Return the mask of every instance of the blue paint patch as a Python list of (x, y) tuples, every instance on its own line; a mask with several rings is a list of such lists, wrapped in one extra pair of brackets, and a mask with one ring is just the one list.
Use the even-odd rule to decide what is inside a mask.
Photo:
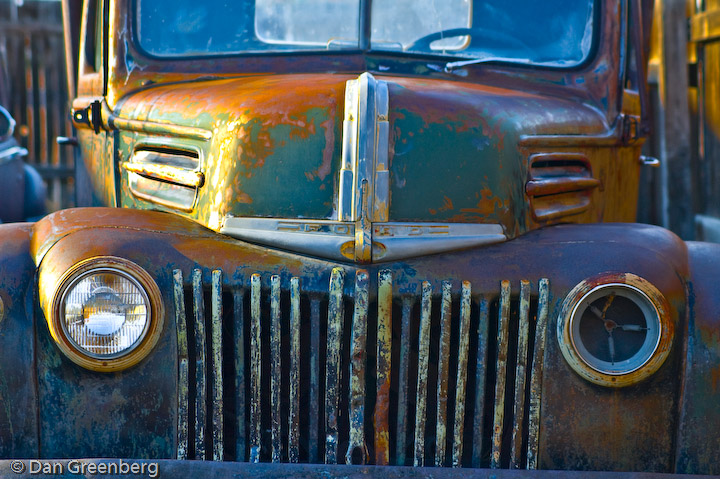
[(576, 84), (584, 84), (585, 82), (585, 78), (583, 77), (577, 77), (575, 81)]

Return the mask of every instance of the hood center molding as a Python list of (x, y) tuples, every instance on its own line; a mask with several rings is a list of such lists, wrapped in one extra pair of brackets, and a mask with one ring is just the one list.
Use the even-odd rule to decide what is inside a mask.
[(387, 82), (377, 80), (368, 72), (360, 75), (358, 79), (347, 81), (346, 85), (343, 133), (342, 168), (340, 174), (340, 183), (338, 203), (338, 221), (355, 222), (355, 261), (364, 263), (372, 261), (372, 222), (387, 222), (389, 218), (389, 199), (390, 191), (388, 162), (389, 142), (389, 124), (388, 120), (389, 102)]

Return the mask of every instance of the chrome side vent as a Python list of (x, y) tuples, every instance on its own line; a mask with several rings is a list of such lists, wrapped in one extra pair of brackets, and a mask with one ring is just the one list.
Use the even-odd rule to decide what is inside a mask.
[(529, 179), (526, 185), (526, 193), (530, 200), (531, 210), (535, 219), (539, 221), (548, 221), (578, 214), (588, 210), (590, 206), (592, 190), (600, 186), (600, 181), (592, 176), (589, 160), (584, 155), (568, 153), (551, 153), (532, 155), (529, 162)]
[(144, 146), (135, 149), (129, 161), (121, 162), (121, 167), (128, 172), (128, 182), (131, 192), (138, 198), (158, 204), (185, 211), (192, 210), (198, 189), (203, 186), (205, 178), (201, 170), (200, 156), (198, 151)]
[(220, 270), (209, 272), (210, 288), (203, 286), (201, 270), (191, 272), (191, 284), (185, 285), (181, 270), (173, 271), (178, 350), (177, 458), (262, 462), (292, 462), (507, 468), (537, 468), (540, 401), (549, 298), (549, 280), (541, 279), (534, 288), (529, 281), (521, 281), (515, 298), (509, 281), (501, 281), (499, 293), (473, 291), (471, 282), (420, 283), (419, 290), (393, 294), (392, 271), (379, 271), (376, 283), (367, 270), (357, 270), (351, 278), (342, 267), (333, 268), (327, 293), (303, 292), (301, 279), (254, 273), (245, 284), (224, 286)]

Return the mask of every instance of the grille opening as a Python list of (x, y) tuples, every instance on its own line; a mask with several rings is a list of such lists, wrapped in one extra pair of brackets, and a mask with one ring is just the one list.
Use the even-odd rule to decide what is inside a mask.
[[(223, 293), (223, 416), (224, 460), (249, 461), (251, 429), (250, 405), (252, 398), (250, 379), (251, 361), (251, 288), (224, 288)], [(478, 344), (481, 296), (476, 292), (471, 301), (463, 442), (461, 465), (465, 467), (490, 467), (496, 379), (499, 296), (495, 293), (488, 302), (487, 341)], [(391, 387), (389, 408), (390, 448), (390, 464), (412, 465), (415, 457), (415, 421), (419, 366), (419, 342), (421, 307), (420, 295), (393, 298), (392, 305)], [(300, 293), (299, 427), (299, 462), (322, 463), (325, 458), (325, 386), (328, 316), (328, 295)], [(435, 466), (437, 427), (437, 417), (442, 297), (441, 288), (434, 288), (431, 313), (424, 451), (425, 466)], [(344, 296), (343, 332), (341, 346), (338, 422), (338, 463), (344, 463), (349, 444), (351, 391), (350, 386), (354, 301), (352, 296)], [(261, 462), (272, 461), (271, 342), (270, 288), (264, 287), (261, 300)], [(514, 411), (519, 321), (519, 288), (514, 284), (511, 298), (504, 412), (504, 425), (500, 467), (510, 468)], [(368, 306), (365, 375), (364, 434), (368, 464), (375, 463), (374, 436), (374, 413), (376, 396), (377, 300), (372, 294)], [(282, 282), (280, 298), (281, 322), (280, 340), (281, 362), (281, 462), (289, 461), (289, 445), (291, 299), (288, 282)], [(450, 327), (450, 355), (443, 360), (448, 363), (447, 428), (444, 467), (452, 464), (460, 333), (460, 287), (454, 283)], [(189, 357), (188, 432), (188, 458), (197, 458), (196, 446), (197, 353), (192, 288), (185, 287), (185, 300)], [(206, 459), (212, 459), (213, 448), (212, 399), (213, 384), (211, 291), (206, 287), (203, 292), (206, 342), (206, 411), (207, 417), (205, 439)], [(538, 297), (531, 296), (530, 301), (522, 434), (521, 465), (527, 461), (530, 388)], [(402, 346), (403, 308), (408, 311), (408, 343), (407, 392), (401, 393), (399, 385), (400, 359)], [(398, 457), (397, 438), (401, 394), (405, 396), (407, 407), (407, 427), (404, 435), (405, 446)], [(487, 354), (484, 391), (479, 391), (476, 376), (479, 345)], [(476, 425), (476, 404), (480, 393), (482, 397), (482, 425)], [(351, 452), (351, 463), (362, 463), (363, 450), (356, 447)], [(239, 391), (234, 380), (243, 375), (244, 385)], [(238, 367), (239, 354), (244, 360), (244, 371)]]

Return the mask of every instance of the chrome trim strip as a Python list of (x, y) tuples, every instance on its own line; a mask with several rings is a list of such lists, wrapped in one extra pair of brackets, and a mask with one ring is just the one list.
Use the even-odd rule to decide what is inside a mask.
[(1, 152), (0, 153), (0, 160), (4, 160), (5, 158), (12, 157), (17, 155), (22, 156), (28, 156), (28, 150), (24, 148), (15, 146), (7, 149)]
[(381, 270), (378, 274), (378, 316), (376, 350), (376, 399), (374, 415), (375, 447), (375, 465), (390, 465), (390, 430), (389, 407), (391, 399), (392, 330), (392, 299), (393, 279), (391, 270)]
[(365, 413), (366, 353), (368, 310), (369, 278), (367, 270), (357, 270), (355, 281), (355, 296), (351, 335), (350, 356), (349, 401), (349, 442), (345, 458), (346, 464), (354, 464), (353, 457), (357, 450), (360, 454), (360, 464), (366, 464), (368, 455), (365, 440)]
[(206, 460), (205, 439), (205, 435), (207, 412), (207, 395), (206, 391), (207, 375), (206, 354), (205, 309), (202, 282), (202, 273), (200, 269), (193, 269), (192, 281), (195, 336), (196, 370), (195, 376), (196, 388), (195, 415), (195, 458), (199, 460)]
[[(246, 241), (340, 261), (355, 260), (357, 244), (354, 240), (357, 228), (354, 223), (345, 221), (293, 219), (240, 217), (226, 216), (219, 232)], [(374, 239), (372, 258), (377, 261), (390, 261), (428, 254), (432, 254), (503, 242), (507, 239), (500, 224), (491, 224), (400, 222), (383, 222), (372, 224), (372, 235)]]
[(542, 382), (543, 376), (548, 312), (549, 308), (549, 294), (550, 285), (548, 278), (542, 278), (539, 283), (539, 292), (538, 309), (535, 339), (535, 343), (532, 366), (532, 373), (530, 387), (528, 433), (527, 469), (534, 470), (538, 468), (539, 443)]
[(175, 316), (177, 336), (178, 364), (178, 390), (177, 407), (178, 411), (177, 426), (177, 460), (184, 460), (188, 458), (188, 452), (189, 442), (188, 435), (189, 413), (189, 366), (188, 349), (186, 325), (186, 315), (184, 294), (183, 287), (183, 276), (181, 270), (175, 269), (173, 272), (173, 287), (175, 310)]
[(490, 466), (493, 470), (501, 467), (501, 451), (503, 439), (503, 435), (505, 400), (506, 373), (509, 335), (510, 309), (510, 302), (511, 286), (509, 280), (503, 280), (501, 283), (501, 291), (500, 308), (498, 320), (497, 341), (496, 381), (495, 388), (494, 418), (492, 436), (492, 446)]
[(530, 284), (528, 280), (520, 280), (520, 302), (517, 355), (516, 364), (514, 405), (513, 416), (513, 426), (511, 444), (511, 450), (510, 469), (520, 469), (522, 465), (521, 461), (523, 433), (523, 423), (526, 399), (525, 388), (527, 377), (527, 359), (529, 328)]
[(453, 467), (460, 467), (463, 453), (466, 393), (468, 372), (468, 361), (470, 330), (471, 292), (471, 283), (468, 281), (462, 281), (461, 294), (459, 346), (457, 370), (455, 407), (455, 418), (453, 436), (453, 448), (452, 463)]
[(428, 364), (430, 353), (430, 337), (432, 302), (432, 291), (431, 284), (427, 281), (422, 281), (421, 310), (421, 316), (420, 320), (418, 346), (418, 378), (416, 396), (415, 439), (414, 467), (425, 467), (425, 443), (428, 387)]
[(452, 297), (452, 285), (450, 281), (442, 281), (442, 287), (439, 350), (438, 356), (437, 375), (437, 400), (436, 433), (436, 443), (435, 466), (443, 468), (446, 464), (446, 455), (448, 407), (449, 371), (450, 354)]
[(262, 412), (260, 408), (261, 400), (261, 375), (262, 367), (261, 363), (262, 359), (261, 352), (261, 276), (256, 273), (251, 275), (251, 323), (250, 327), (251, 351), (250, 359), (251, 363), (250, 376), (250, 463), (258, 463), (260, 459), (262, 436), (261, 416)]
[(281, 376), (282, 372), (281, 343), (281, 327), (280, 292), (280, 275), (271, 275), (270, 313), (271, 320), (270, 329), (271, 370), (270, 385), (271, 419), (271, 459), (273, 463), (281, 463), (282, 449), (281, 424)]
[(300, 302), (299, 277), (292, 277), (290, 281), (290, 299), (291, 303), (290, 320), (290, 356), (289, 403), (288, 426), (288, 460), (292, 463), (298, 463), (300, 456), (300, 350), (301, 319), (300, 321)]
[(212, 386), (212, 424), (213, 446), (213, 461), (220, 461), (224, 460), (224, 438), (223, 434), (224, 414), (222, 368), (223, 361), (222, 348), (223, 339), (222, 335), (223, 317), (222, 286), (222, 271), (217, 269), (212, 271), (211, 282), (211, 346), (213, 379)]
[(339, 412), (341, 385), (341, 378), (342, 346), (344, 315), (343, 293), (345, 272), (341, 267), (334, 267), (330, 279), (329, 292), (327, 338), (325, 404), (326, 435), (325, 442), (325, 464), (338, 464), (337, 450), (338, 446)]

